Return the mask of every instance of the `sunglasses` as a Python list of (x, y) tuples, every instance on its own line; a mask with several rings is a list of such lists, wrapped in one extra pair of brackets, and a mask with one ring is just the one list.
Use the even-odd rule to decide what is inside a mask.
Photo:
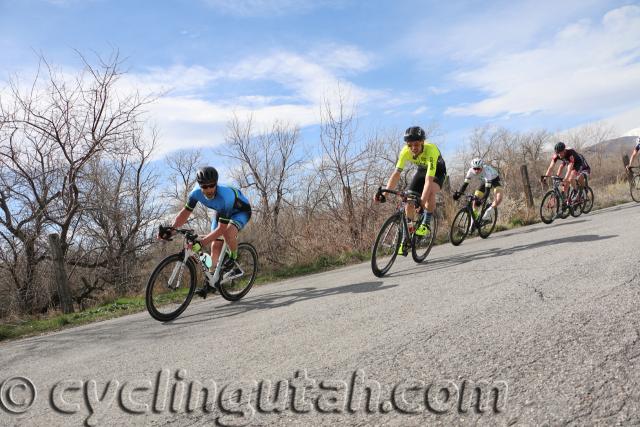
[(200, 188), (204, 190), (208, 189), (212, 189), (216, 187), (217, 184), (203, 184), (199, 186), (201, 187)]
[(483, 169), (479, 167), (477, 168), (471, 168), (475, 171), (479, 171)]

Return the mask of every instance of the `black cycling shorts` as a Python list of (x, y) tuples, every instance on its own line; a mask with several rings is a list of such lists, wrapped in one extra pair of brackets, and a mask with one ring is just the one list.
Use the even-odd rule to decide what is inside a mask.
[[(424, 188), (426, 176), (426, 169), (419, 167), (413, 177), (411, 182), (409, 186), (409, 190), (422, 194)], [(436, 168), (436, 172), (434, 178), (434, 182), (442, 188), (443, 185), (446, 178), (446, 166), (444, 161), (438, 161)]]

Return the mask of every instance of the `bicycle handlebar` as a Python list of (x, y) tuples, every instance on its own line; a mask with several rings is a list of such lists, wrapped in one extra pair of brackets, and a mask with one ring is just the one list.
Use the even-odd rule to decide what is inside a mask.
[[(174, 231), (179, 234), (183, 234), (187, 240), (193, 243), (197, 240), (198, 236), (199, 235), (195, 234), (193, 229), (180, 228), (176, 228), (171, 226), (167, 226), (159, 225), (159, 234), (160, 236), (168, 234), (166, 232)], [(166, 238), (170, 241), (174, 239), (171, 238)]]
[(377, 194), (378, 199), (382, 202), (387, 201), (383, 194), (386, 193), (393, 194), (401, 197), (404, 202), (411, 200), (418, 206), (420, 205), (420, 194), (412, 191), (399, 191), (378, 187)]

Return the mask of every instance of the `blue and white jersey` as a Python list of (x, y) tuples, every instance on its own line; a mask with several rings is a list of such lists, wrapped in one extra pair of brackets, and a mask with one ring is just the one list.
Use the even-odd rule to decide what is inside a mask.
[(233, 187), (220, 185), (217, 186), (215, 197), (209, 200), (197, 184), (189, 195), (188, 200), (184, 207), (191, 212), (196, 207), (197, 203), (201, 203), (208, 208), (215, 210), (220, 220), (229, 220), (235, 213), (251, 211), (250, 203), (246, 197), (237, 189)]

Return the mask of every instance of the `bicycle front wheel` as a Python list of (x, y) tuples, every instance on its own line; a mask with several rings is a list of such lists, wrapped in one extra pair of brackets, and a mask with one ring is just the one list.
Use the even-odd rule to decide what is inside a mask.
[(414, 232), (412, 239), (412, 258), (417, 263), (421, 263), (425, 261), (429, 254), (436, 238), (438, 227), (438, 222), (435, 212), (432, 216), (431, 221), (429, 226), (430, 232), (427, 236), (419, 236)]
[(486, 239), (494, 230), (497, 222), (497, 218), (498, 214), (497, 208), (493, 208), (491, 211), (488, 219), (481, 219), (482, 225), (478, 230), (479, 234), (481, 238)]
[(147, 309), (150, 315), (155, 319), (159, 321), (169, 321), (175, 319), (187, 308), (194, 294), (196, 283), (196, 270), (193, 261), (189, 260), (185, 263), (183, 253), (177, 253), (169, 256), (161, 261), (151, 274), (147, 284), (145, 300)]
[(389, 270), (395, 261), (402, 239), (402, 219), (400, 214), (394, 214), (385, 221), (378, 234), (372, 250), (372, 254), (371, 265), (373, 274), (378, 277), (384, 276)]
[(230, 272), (226, 273), (227, 277), (225, 277), (220, 281), (219, 290), (222, 297), (229, 301), (237, 301), (246, 295), (250, 290), (256, 278), (258, 267), (258, 258), (256, 249), (250, 243), (240, 243), (238, 246), (237, 258), (234, 267)]
[(632, 199), (636, 202), (640, 202), (640, 175), (635, 175), (631, 178), (630, 183), (630, 192)]
[(450, 240), (453, 245), (456, 246), (460, 245), (462, 243), (469, 231), (471, 220), (468, 209), (466, 207), (460, 209), (454, 218), (453, 222), (450, 229)]
[(560, 201), (555, 191), (549, 190), (543, 197), (540, 207), (540, 216), (543, 223), (548, 224), (552, 223), (558, 214), (560, 207)]

